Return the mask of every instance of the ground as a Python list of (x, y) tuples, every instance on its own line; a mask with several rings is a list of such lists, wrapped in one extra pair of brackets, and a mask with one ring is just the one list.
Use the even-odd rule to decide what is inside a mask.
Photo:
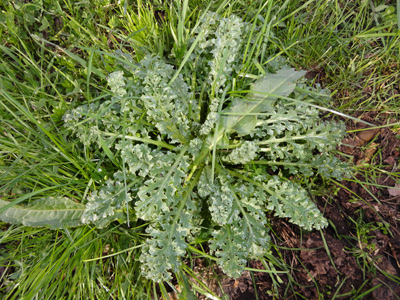
[[(228, 278), (215, 266), (200, 258), (190, 261), (196, 276), (205, 286), (223, 299), (364, 299), (385, 300), (400, 299), (400, 190), (399, 179), (400, 133), (398, 123), (399, 67), (398, 36), (399, 20), (392, 29), (388, 16), (397, 17), (396, 13), (387, 14), (383, 4), (395, 6), (394, 1), (264, 1), (277, 4), (272, 8), (272, 18), (285, 21), (272, 26), (277, 40), (272, 39), (275, 50), (290, 58), (290, 64), (299, 69), (308, 70), (306, 78), (337, 92), (334, 109), (345, 112), (350, 108), (350, 115), (375, 125), (375, 129), (369, 130), (367, 125), (344, 118), (349, 134), (338, 149), (343, 155), (343, 159), (352, 159), (355, 166), (354, 177), (338, 182), (325, 182), (318, 187), (319, 182), (312, 182), (311, 186), (317, 205), (329, 221), (329, 226), (321, 231), (305, 232), (287, 222), (271, 215), (273, 246), (266, 260), (249, 262), (248, 267), (269, 272), (245, 271), (239, 279)], [(164, 21), (171, 22), (166, 28), (173, 28), (179, 20), (159, 5), (153, 10), (136, 10), (135, 4), (147, 1), (130, 1), (130, 5), (123, 7), (129, 1), (119, 1), (109, 5), (97, 4), (103, 1), (82, 1), (71, 6), (69, 1), (44, 1), (45, 4), (17, 6), (20, 1), (4, 1), (0, 6), (0, 35), (4, 51), (0, 54), (2, 75), (15, 72), (18, 76), (12, 83), (20, 88), (22, 96), (38, 101), (33, 106), (52, 105), (51, 97), (33, 97), (30, 89), (25, 89), (26, 81), (38, 91), (53, 94), (46, 84), (31, 76), (44, 65), (50, 72), (40, 72), (40, 80), (49, 80), (58, 87), (63, 86), (59, 93), (77, 97), (76, 93), (89, 87), (85, 73), (78, 62), (50, 43), (38, 44), (32, 37), (39, 36), (90, 62), (88, 66), (104, 67), (108, 62), (98, 60), (78, 47), (82, 46), (113, 51), (123, 45), (125, 50), (133, 53), (137, 43), (153, 53), (168, 52), (175, 42), (164, 38), (170, 32), (158, 29)], [(86, 274), (95, 274), (96, 264), (83, 264), (82, 260), (108, 255), (113, 248), (118, 252), (131, 246), (127, 242), (110, 244), (122, 235), (117, 227), (115, 236), (101, 240), (91, 235), (93, 256), (76, 255), (75, 244), (68, 245), (71, 235), (56, 235), (62, 241), (55, 247), (53, 234), (18, 228), (10, 239), (7, 234), (9, 227), (4, 225), (0, 255), (9, 255), (7, 264), (0, 265), (0, 280), (8, 276), (14, 281), (21, 276), (24, 262), (32, 276), (26, 276), (15, 283), (24, 292), (36, 289), (41, 292), (52, 286), (74, 292), (79, 296), (101, 299), (101, 289), (90, 296), (83, 287), (97, 286), (98, 282)], [(119, 255), (107, 260), (99, 260), (98, 266), (111, 272), (98, 277), (117, 290), (138, 292), (143, 284), (137, 280), (133, 262), (126, 268), (114, 268), (113, 258), (118, 266), (124, 266)], [(68, 76), (55, 77), (56, 72), (50, 67), (52, 64)], [(87, 232), (76, 230), (72, 236), (78, 240)], [(72, 272), (69, 281), (62, 268), (86, 272)], [(16, 249), (6, 250), (4, 240), (14, 244)], [(16, 141), (14, 157), (23, 148)], [(32, 232), (39, 237), (31, 243), (29, 238)], [(128, 25), (126, 12), (134, 21)], [(134, 37), (137, 41), (131, 44), (125, 41)], [(47, 266), (60, 265), (61, 271)], [(289, 5), (284, 9), (278, 5), (284, 2)], [(128, 271), (131, 282), (124, 281)], [(236, 1), (248, 4), (255, 1)], [(198, 299), (207, 299), (198, 294)], [(157, 20), (152, 22), (153, 13)], [(11, 116), (7, 110), (4, 116)], [(170, 298), (177, 296), (171, 292)], [(34, 277), (33, 285), (29, 280)]]
[[(289, 268), (289, 274), (278, 274), (279, 278), (270, 277), (269, 273), (245, 271), (240, 278), (235, 280), (227, 277), (215, 267), (206, 267), (203, 260), (198, 260), (194, 271), (204, 278), (204, 283), (219, 296), (223, 296), (222, 288), (227, 299), (343, 299), (362, 299), (357, 297), (364, 294), (363, 299), (386, 300), (399, 299), (400, 291), (400, 283), (398, 279), (400, 275), (400, 192), (395, 188), (387, 188), (387, 186), (395, 187), (395, 181), (391, 175), (398, 172), (400, 141), (395, 130), (389, 126), (376, 129), (360, 131), (347, 137), (338, 150), (345, 154), (353, 156), (353, 160), (359, 171), (354, 178), (344, 180), (337, 185), (336, 195), (319, 196), (316, 200), (319, 207), (331, 224), (325, 230), (302, 233), (295, 227), (284, 220), (272, 218), (276, 237), (280, 236), (282, 240), (275, 239), (277, 247), (271, 251), (273, 255), (281, 257)], [(376, 113), (367, 113), (358, 117), (379, 127), (387, 124), (387, 118), (379, 118)], [(369, 179), (370, 173), (361, 171), (367, 167), (371, 169), (380, 168), (380, 175), (375, 185)], [(361, 122), (348, 122), (347, 131), (363, 129), (368, 127)], [(255, 269), (266, 269), (261, 261), (251, 261), (249, 267)]]

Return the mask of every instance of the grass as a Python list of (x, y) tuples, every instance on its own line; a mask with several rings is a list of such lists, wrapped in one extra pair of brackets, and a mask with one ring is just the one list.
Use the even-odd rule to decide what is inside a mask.
[[(99, 169), (103, 160), (92, 160), (98, 153), (82, 152), (67, 139), (61, 118), (71, 102), (90, 102), (107, 92), (104, 88), (104, 78), (116, 62), (116, 56), (104, 54), (122, 50), (134, 54), (137, 62), (147, 53), (164, 55), (173, 52), (178, 63), (186, 60), (186, 42), (195, 23), (206, 9), (217, 10), (226, 15), (233, 13), (251, 20), (258, 16), (264, 40), (260, 49), (249, 49), (249, 54), (263, 52), (261, 61), (266, 62), (268, 57), (285, 57), (291, 65), (310, 71), (310, 79), (332, 91), (334, 102), (327, 105), (346, 114), (362, 118), (368, 115), (370, 122), (398, 130), (400, 105), (398, 86), (400, 45), (399, 40), (400, 21), (396, 12), (385, 14), (384, 1), (271, 1), (267, 3), (236, 1), (189, 1), (189, 7), (181, 7), (182, 3), (170, 4), (142, 1), (112, 3), (108, 1), (77, 2), (52, 0), (43, 3), (3, 2), (0, 6), (0, 193), (3, 199), (17, 202), (35, 199), (50, 191), (52, 195), (63, 195), (76, 199), (83, 199), (94, 181), (108, 175)], [(135, 257), (139, 256), (141, 242), (144, 236), (144, 224), (133, 224), (129, 227), (116, 224), (101, 230), (88, 227), (54, 231), (1, 224), (0, 239), (0, 296), (11, 299), (150, 299), (156, 294), (168, 299), (168, 294), (175, 286), (156, 285), (141, 277), (139, 264)], [(355, 236), (343, 236), (352, 246), (347, 250), (354, 255), (361, 267), (364, 279), (372, 278), (380, 271), (369, 252), (374, 246), (369, 234), (376, 229), (391, 231), (387, 223), (377, 224), (365, 223), (362, 210), (349, 222)], [(389, 175), (378, 151), (368, 163), (354, 167), (360, 176), (351, 179), (369, 191), (368, 186), (383, 191), (389, 187), (379, 183), (380, 176), (387, 176), (400, 183), (400, 173), (393, 171)], [(285, 295), (277, 295), (282, 282), (278, 270), (290, 273), (291, 267), (286, 263), (284, 250), (277, 247), (284, 239), (275, 235), (274, 255), (267, 255), (264, 266), (270, 272), (276, 298), (288, 296), (295, 291), (296, 279), (289, 274)], [(194, 297), (188, 286), (205, 295), (216, 297), (215, 293), (202, 283), (200, 276), (188, 268), (176, 276), (183, 293), (182, 300)], [(373, 292), (374, 287), (360, 289), (350, 295), (351, 299), (361, 299)], [(198, 249), (188, 261), (189, 266), (197, 256), (213, 261), (206, 251)], [(314, 280), (322, 300), (327, 296)], [(400, 279), (389, 274), (387, 278), (398, 283)], [(333, 294), (333, 298), (342, 296), (339, 288)], [(317, 184), (309, 188), (323, 193)], [(354, 195), (354, 201), (362, 201), (358, 195)], [(327, 252), (332, 260), (329, 250), (324, 239)]]

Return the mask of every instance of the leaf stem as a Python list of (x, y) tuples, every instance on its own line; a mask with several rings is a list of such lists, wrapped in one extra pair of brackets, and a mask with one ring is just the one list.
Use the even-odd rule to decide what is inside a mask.
[(294, 102), (295, 103), (299, 103), (312, 107), (325, 111), (353, 120), (357, 122), (363, 123), (370, 126), (375, 126), (375, 125), (357, 118), (348, 115), (334, 110), (317, 105), (302, 101), (280, 95), (273, 94), (269, 93), (261, 92), (250, 90), (243, 90), (239, 91), (233, 91), (229, 94), (235, 94), (250, 93), (250, 92), (262, 95), (267, 96), (283, 99)]
[(311, 139), (316, 138), (321, 138), (321, 135), (311, 134), (304, 134), (306, 135), (288, 137), (276, 139), (276, 138), (271, 139), (254, 143), (257, 145), (262, 145), (274, 143), (278, 143), (295, 140)]
[(125, 138), (125, 139), (137, 141), (145, 143), (151, 144), (165, 148), (172, 150), (173, 150), (177, 147), (161, 141), (157, 141), (150, 139), (146, 138), (142, 138), (134, 136), (122, 135), (106, 132), (100, 131), (96, 131), (96, 133), (98, 133), (102, 134), (106, 136), (112, 136), (118, 138)]
[(246, 164), (256, 164), (273, 165), (288, 165), (292, 166), (309, 167), (314, 167), (310, 164), (295, 163), (291, 162), (282, 162), (264, 161), (251, 161)]

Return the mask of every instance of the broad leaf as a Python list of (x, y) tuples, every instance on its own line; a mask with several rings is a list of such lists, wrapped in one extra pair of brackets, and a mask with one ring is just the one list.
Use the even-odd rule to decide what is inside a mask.
[[(279, 96), (287, 97), (292, 93), (296, 85), (295, 81), (302, 77), (305, 73), (305, 71), (296, 71), (292, 68), (279, 70), (276, 74), (267, 74), (252, 85), (251, 90), (253, 92), (248, 95), (247, 99), (235, 98), (229, 107), (222, 112), (225, 113), (239, 113), (242, 115), (225, 115), (221, 117), (220, 129), (228, 131), (234, 130), (240, 134), (245, 135), (250, 134), (256, 126), (257, 120), (257, 116), (255, 114), (271, 110), (273, 105)], [(277, 96), (270, 96), (264, 94), (272, 94)]]
[[(81, 218), (86, 206), (64, 197), (55, 198), (51, 197), (46, 198), (37, 200), (25, 206), (16, 205), (0, 213), (0, 219), (5, 222), (16, 224), (22, 224), (26, 226), (39, 227), (48, 227), (51, 229), (56, 229), (70, 227), (74, 227), (82, 225)], [(10, 202), (0, 200), (0, 207), (7, 205)]]

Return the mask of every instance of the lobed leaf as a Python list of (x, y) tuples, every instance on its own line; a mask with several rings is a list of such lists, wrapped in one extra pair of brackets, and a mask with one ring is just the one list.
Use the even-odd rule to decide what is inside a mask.
[(328, 223), (319, 210), (314, 202), (312, 202), (305, 189), (293, 182), (287, 181), (283, 181), (276, 176), (275, 175), (272, 179), (263, 185), (265, 190), (267, 190), (270, 195), (269, 202), (267, 209), (275, 211), (275, 215), (285, 218), (289, 218), (289, 221), (297, 225), (306, 229), (306, 230), (319, 229), (326, 227)]
[(258, 259), (268, 250), (270, 238), (267, 232), (266, 226), (267, 222), (265, 214), (263, 210), (267, 200), (267, 194), (261, 189), (248, 182), (238, 182), (233, 178), (224, 174), (221, 168), (217, 166), (218, 174), (217, 179), (213, 184), (209, 183), (205, 183), (204, 175), (199, 188), (199, 196), (208, 196), (210, 212), (213, 220), (219, 224), (222, 228), (212, 231), (213, 238), (210, 242), (210, 249), (216, 253), (218, 263), (224, 272), (230, 276), (236, 278), (240, 276), (243, 270), (248, 258)]

